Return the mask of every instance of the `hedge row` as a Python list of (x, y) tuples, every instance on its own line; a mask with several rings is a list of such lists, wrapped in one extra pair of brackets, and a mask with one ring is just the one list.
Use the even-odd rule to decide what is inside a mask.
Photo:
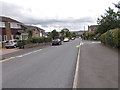
[(53, 40), (51, 38), (41, 37), (39, 38), (34, 38), (26, 40), (19, 40), (17, 43), (19, 48), (20, 47), (21, 47), (27, 44), (31, 44), (35, 43), (33, 44), (38, 43), (42, 43), (51, 42)]
[(120, 29), (112, 29), (114, 30), (110, 30), (103, 34), (102, 34), (100, 38), (101, 42), (107, 45), (109, 45), (116, 48), (120, 48)]
[(99, 40), (99, 35), (94, 32), (87, 32), (83, 35), (84, 39), (91, 40)]

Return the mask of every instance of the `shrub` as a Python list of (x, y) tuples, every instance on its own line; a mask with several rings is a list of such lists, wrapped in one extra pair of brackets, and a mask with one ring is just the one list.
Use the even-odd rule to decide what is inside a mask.
[(93, 40), (95, 40), (96, 37), (96, 40), (99, 40), (99, 36), (94, 32), (86, 32), (85, 35), (86, 39)]
[(34, 38), (26, 40), (20, 40), (16, 43), (18, 43), (18, 47), (23, 48), (24, 48), (24, 45), (34, 43), (45, 43), (43, 42), (47, 43), (45, 42), (51, 42), (53, 40), (51, 38), (47, 37), (48, 38), (44, 37), (40, 37), (38, 38)]
[(25, 46), (27, 44), (27, 40), (20, 40), (18, 41), (17, 42), (17, 46), (20, 48), (24, 48), (24, 44)]
[(120, 29), (112, 29), (114, 30), (110, 30), (103, 34), (102, 34), (100, 38), (101, 42), (107, 45), (109, 45), (113, 47), (120, 48)]
[(103, 34), (102, 34), (100, 38), (101, 42), (105, 44), (105, 39), (106, 33), (105, 33)]
[(42, 43), (47, 42), (51, 42), (51, 38), (41, 37), (39, 38), (32, 38), (31, 43)]

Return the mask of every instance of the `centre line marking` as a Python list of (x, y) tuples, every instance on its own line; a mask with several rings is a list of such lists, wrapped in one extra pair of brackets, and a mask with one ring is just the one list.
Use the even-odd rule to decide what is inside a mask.
[(0, 61), (1, 62), (7, 61), (13, 59), (17, 57), (11, 57)]
[(15, 57), (11, 57), (3, 60), (0, 60), (0, 62), (8, 61), (9, 60), (19, 57), (23, 57), (31, 54), (34, 53), (41, 51), (43, 49), (41, 49), (31, 52), (21, 55)]
[(80, 56), (81, 50), (80, 52), (81, 47), (83, 44), (83, 42), (80, 42), (79, 47), (77, 58), (76, 68), (75, 73), (73, 84), (73, 90), (76, 88), (77, 88), (78, 78), (78, 72), (79, 68)]

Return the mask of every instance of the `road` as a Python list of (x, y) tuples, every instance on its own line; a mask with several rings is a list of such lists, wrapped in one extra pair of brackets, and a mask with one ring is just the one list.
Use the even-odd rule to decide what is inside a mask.
[(25, 54), (21, 55), (18, 56), (13, 59), (6, 61), (2, 62), (2, 84), (3, 88), (72, 88), (73, 81), (74, 77), (75, 70), (76, 60), (78, 50), (79, 49), (75, 47), (79, 44), (80, 40), (81, 39), (78, 39), (76, 40), (64, 43), (62, 44), (64, 45), (56, 46), (51, 46), (41, 49), (36, 50), (38, 51), (33, 51), (30, 53)]
[(118, 88), (118, 51), (117, 49), (113, 49), (110, 47), (105, 46), (98, 42), (84, 41), (83, 40), (83, 45), (81, 47), (81, 51), (79, 67), (78, 78), (78, 86), (76, 87), (81, 88)]

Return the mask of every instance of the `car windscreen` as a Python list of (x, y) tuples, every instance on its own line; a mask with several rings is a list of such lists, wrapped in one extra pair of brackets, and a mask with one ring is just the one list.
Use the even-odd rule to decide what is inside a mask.
[(55, 39), (52, 41), (61, 41), (59, 39)]

